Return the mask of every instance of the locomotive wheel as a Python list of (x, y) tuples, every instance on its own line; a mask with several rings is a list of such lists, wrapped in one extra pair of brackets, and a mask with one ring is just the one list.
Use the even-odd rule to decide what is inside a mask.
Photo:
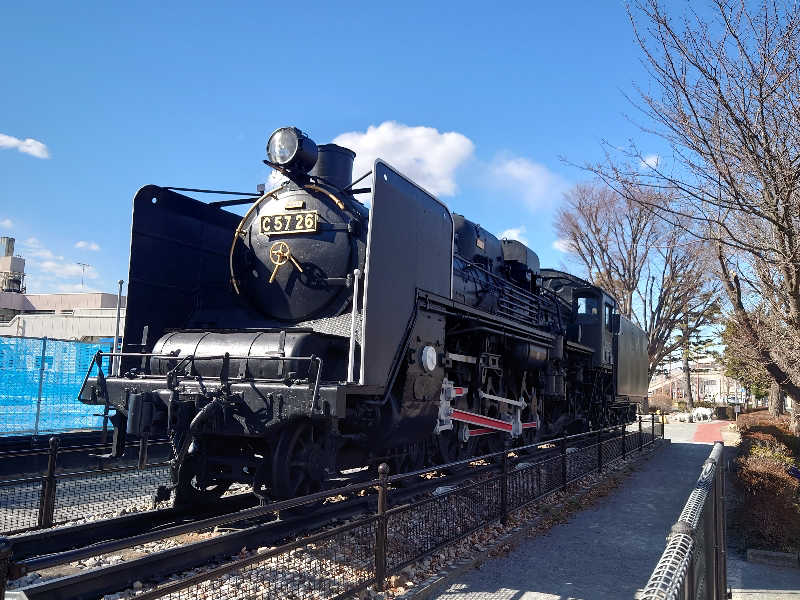
[(441, 464), (445, 464), (465, 459), (474, 455), (477, 445), (477, 439), (474, 437), (469, 438), (466, 443), (460, 440), (457, 431), (450, 430), (439, 433), (437, 443), (438, 459)]
[(324, 488), (327, 466), (329, 462), (320, 434), (310, 422), (303, 422), (293, 426), (287, 427), (281, 434), (273, 456), (273, 477), (272, 486), (273, 496), (280, 499), (286, 499), (318, 492)]
[(504, 437), (508, 434), (498, 433), (487, 434), (478, 438), (478, 454), (488, 454), (502, 451), (504, 448)]
[(426, 455), (425, 441), (417, 441), (402, 448), (402, 453), (398, 456), (397, 473), (405, 473), (415, 471), (424, 467)]
[(174, 506), (187, 505), (208, 504), (220, 498), (230, 486), (232, 482), (219, 482), (210, 484), (202, 484), (197, 478), (200, 462), (196, 456), (189, 454), (184, 460), (179, 467), (177, 484), (175, 490)]

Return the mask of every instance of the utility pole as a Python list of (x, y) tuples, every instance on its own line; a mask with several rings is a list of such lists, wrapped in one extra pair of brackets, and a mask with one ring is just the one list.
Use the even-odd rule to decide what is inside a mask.
[(82, 290), (85, 290), (85, 285), (84, 281), (85, 277), (85, 271), (87, 267), (91, 267), (91, 265), (86, 263), (79, 262), (75, 263), (79, 265), (83, 268), (82, 269), (81, 284)]

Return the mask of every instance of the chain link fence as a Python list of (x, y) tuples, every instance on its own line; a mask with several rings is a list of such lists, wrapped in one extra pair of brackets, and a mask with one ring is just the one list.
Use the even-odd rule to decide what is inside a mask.
[(59, 445), (57, 438), (51, 438), (47, 472), (39, 476), (12, 479), (0, 481), (0, 533), (5, 535), (49, 527), (69, 522), (97, 520), (114, 516), (124, 511), (128, 512), (152, 508), (153, 498), (159, 486), (171, 484), (169, 464), (163, 461), (140, 465), (118, 466), (102, 466), (96, 469), (71, 472), (57, 472)]
[(94, 343), (35, 338), (0, 336), (0, 435), (36, 435), (77, 430), (100, 429), (103, 424), (103, 417), (94, 415), (98, 407), (84, 405), (78, 401), (77, 397), (92, 358), (98, 350), (110, 352), (111, 342)]
[(642, 600), (722, 600), (727, 598), (724, 480), (725, 474), (722, 442), (717, 442), (705, 463), (698, 479), (676, 523), (672, 526), (665, 549), (641, 596)]

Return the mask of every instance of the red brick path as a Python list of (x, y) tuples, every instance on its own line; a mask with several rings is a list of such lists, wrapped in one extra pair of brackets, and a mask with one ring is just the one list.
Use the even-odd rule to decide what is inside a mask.
[(721, 430), (727, 427), (729, 423), (728, 421), (711, 421), (713, 422), (698, 423), (694, 436), (693, 441), (698, 442), (711, 443), (722, 440)]

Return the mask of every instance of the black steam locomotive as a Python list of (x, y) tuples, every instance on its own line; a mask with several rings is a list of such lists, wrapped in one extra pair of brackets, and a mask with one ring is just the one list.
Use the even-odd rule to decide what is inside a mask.
[[(204, 203), (178, 192), (189, 190), (145, 185), (134, 198), (128, 295), (123, 348), (109, 370), (87, 378), (79, 396), (82, 402), (108, 406), (114, 428), (114, 456), (123, 453), (126, 436), (168, 435), (174, 446), (175, 503), (205, 502), (219, 496), (235, 481), (250, 484), (257, 495), (276, 499), (314, 492), (343, 479), (343, 472), (389, 459), (397, 471), (460, 459), (480, 451), (502, 448), (509, 435), (517, 444), (631, 421), (647, 395), (647, 340), (644, 332), (614, 312), (615, 302), (605, 291), (567, 273), (540, 268), (537, 255), (517, 240), (501, 240), (449, 208), (381, 160), (375, 161), (371, 188), (358, 188), (352, 179), (353, 151), (331, 144), (318, 146), (296, 128), (280, 128), (269, 138), (266, 163), (286, 176), (284, 184), (259, 196)], [(251, 204), (243, 218), (224, 209), (226, 205)], [(371, 193), (370, 209), (355, 198)]]

